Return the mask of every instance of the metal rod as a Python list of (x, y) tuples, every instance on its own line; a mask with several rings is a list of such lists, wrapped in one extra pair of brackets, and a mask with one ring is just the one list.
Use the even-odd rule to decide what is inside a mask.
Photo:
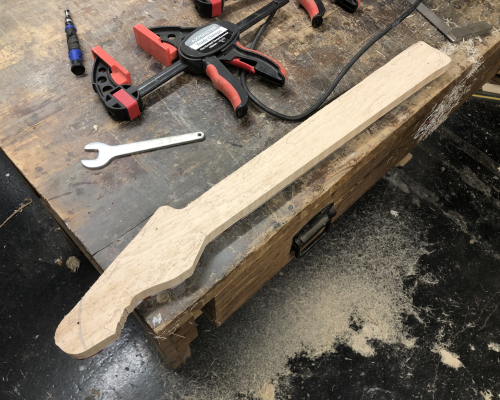
[[(416, 9), (444, 35), (451, 41), (454, 42), (455, 38), (449, 35), (449, 32), (453, 29), (450, 27), (430, 9), (422, 3)], [(413, 5), (417, 0), (408, 0)]]
[(237, 23), (237, 25), (241, 33), (245, 31), (260, 21), (268, 16), (273, 12), (277, 10), (287, 4), (290, 0), (274, 0), (273, 2), (263, 7), (241, 21)]
[(188, 66), (180, 61), (178, 61), (173, 64), (137, 86), (141, 97), (145, 96), (153, 91), (174, 77), (181, 72), (185, 70)]
[[(486, 22), (481, 22), (460, 28), (452, 28), (447, 25), (444, 20), (437, 16), (435, 13), (422, 3), (416, 9), (443, 34), (446, 38), (452, 42), (460, 41), (472, 37), (488, 34), (493, 27)], [(413, 5), (417, 0), (407, 0)]]

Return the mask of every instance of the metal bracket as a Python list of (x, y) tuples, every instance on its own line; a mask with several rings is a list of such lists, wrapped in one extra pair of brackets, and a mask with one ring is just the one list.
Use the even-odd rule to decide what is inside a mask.
[(324, 208), (317, 214), (294, 236), (291, 251), (295, 252), (295, 256), (298, 258), (302, 257), (330, 230), (332, 218), (336, 215), (337, 212), (333, 202)]
[[(484, 21), (460, 28), (452, 28), (447, 25), (444, 20), (437, 16), (435, 13), (422, 3), (416, 9), (442, 33), (446, 38), (452, 42), (455, 42), (468, 39), (472, 37), (480, 36), (488, 34), (492, 30), (492, 26), (485, 22)], [(408, 0), (413, 5), (417, 0)]]

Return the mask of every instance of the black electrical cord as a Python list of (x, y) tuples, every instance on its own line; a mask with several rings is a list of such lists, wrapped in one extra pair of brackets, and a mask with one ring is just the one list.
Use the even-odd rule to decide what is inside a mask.
[[(355, 62), (359, 60), (369, 48), (403, 21), (418, 7), (422, 0), (418, 0), (399, 17), (383, 30), (380, 32), (367, 43), (362, 48), (344, 67), (329, 88), (324, 94), (312, 107), (300, 114), (293, 116), (289, 116), (278, 112), (268, 107), (256, 98), (250, 91), (247, 85), (246, 80), (247, 72), (242, 70), (240, 74), (240, 80), (243, 87), (248, 94), (249, 98), (260, 108), (269, 114), (281, 119), (291, 121), (299, 121), (307, 118), (319, 110), (338, 85), (341, 80), (351, 68)], [(259, 30), (252, 43), (249, 49), (254, 49), (257, 43), (270, 23), (276, 12), (275, 10), (268, 18)]]

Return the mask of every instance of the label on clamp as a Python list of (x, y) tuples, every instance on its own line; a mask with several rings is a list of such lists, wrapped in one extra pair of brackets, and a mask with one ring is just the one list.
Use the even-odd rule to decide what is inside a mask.
[(209, 52), (217, 45), (225, 42), (229, 39), (232, 34), (232, 32), (225, 28), (217, 24), (212, 24), (196, 32), (193, 36), (188, 39), (185, 43), (190, 48), (204, 53)]

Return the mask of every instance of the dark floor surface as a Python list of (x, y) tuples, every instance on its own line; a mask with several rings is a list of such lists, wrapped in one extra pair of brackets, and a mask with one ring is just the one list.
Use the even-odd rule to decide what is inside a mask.
[[(330, 234), (305, 258), (293, 261), (221, 327), (215, 330), (204, 317), (198, 318), (199, 337), (192, 343), (192, 356), (174, 373), (165, 366), (133, 315), (128, 319), (120, 340), (98, 355), (83, 361), (72, 360), (55, 346), (53, 336), (59, 322), (98, 277), (98, 273), (66, 237), (6, 157), (0, 151), (0, 224), (27, 198), (34, 202), (0, 228), (0, 399), (261, 399), (318, 399), (500, 399), (500, 151), (500, 105), (469, 101), (413, 153), (413, 158), (404, 168), (392, 170), (336, 222)], [(63, 263), (72, 255), (83, 261), (75, 274)], [(338, 329), (329, 319), (338, 318), (339, 327), (349, 318), (347, 327)], [(331, 325), (331, 337), (321, 329)], [(302, 312), (287, 313), (293, 306)], [(372, 298), (362, 298), (373, 289)], [(318, 312), (317, 304), (327, 304)]]

